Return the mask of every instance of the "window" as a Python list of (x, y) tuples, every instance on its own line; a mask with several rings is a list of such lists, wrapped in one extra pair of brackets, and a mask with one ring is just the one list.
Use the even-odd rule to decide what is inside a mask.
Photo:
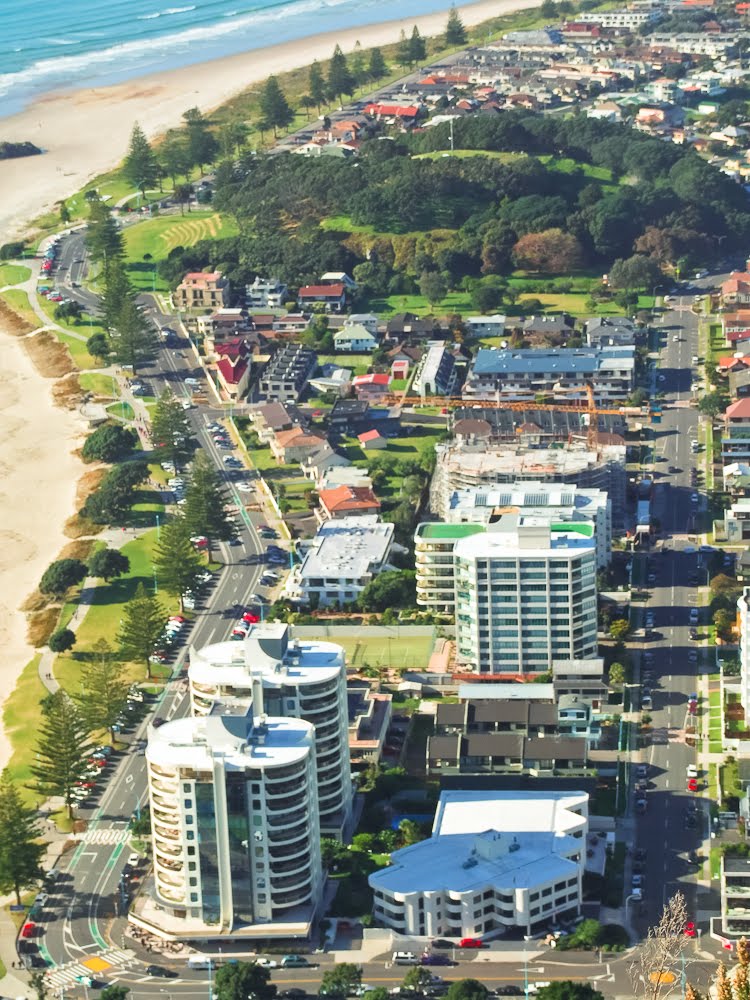
[(189, 881), (189, 885), (192, 886), (197, 886), (197, 878), (190, 877)]
[(190, 901), (194, 903), (198, 903), (198, 893), (190, 893)]
[[(190, 830), (186, 831), (186, 838), (188, 841), (192, 841), (196, 838), (195, 837), (194, 831)], [(188, 851), (190, 851), (190, 848), (188, 848)]]
[(184, 800), (184, 805), (185, 809), (192, 809), (193, 804), (191, 798), (190, 800), (189, 798)]
[(189, 862), (188, 865), (188, 870), (191, 871), (195, 871), (197, 870), (197, 866), (196, 862)]
[(188, 856), (194, 856), (196, 852), (196, 848), (193, 846), (188, 846), (187, 848), (187, 852)]

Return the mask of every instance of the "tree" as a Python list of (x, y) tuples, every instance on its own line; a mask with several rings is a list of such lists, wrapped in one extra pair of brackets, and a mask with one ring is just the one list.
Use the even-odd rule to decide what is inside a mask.
[[(115, 328), (120, 315), (126, 302), (135, 298), (135, 294), (122, 261), (119, 257), (107, 259), (104, 271), (104, 291), (102, 297), (102, 305), (103, 323), (110, 335)], [(112, 353), (112, 344), (108, 339), (108, 352)]]
[(133, 298), (126, 298), (115, 320), (111, 335), (112, 350), (115, 360), (122, 365), (130, 366), (135, 375), (139, 366), (156, 351), (157, 343), (156, 330)]
[(124, 673), (124, 666), (115, 660), (112, 649), (103, 638), (94, 645), (93, 656), (84, 663), (82, 674), (82, 692), (78, 700), (84, 717), (91, 730), (107, 729), (113, 742), (115, 737), (114, 725), (124, 710), (127, 703), (129, 683)]
[(270, 981), (270, 975), (269, 971), (256, 963), (239, 962), (220, 966), (216, 971), (214, 984), (217, 1000), (247, 1000), (251, 997), (255, 1000), (272, 1000), (276, 996), (277, 988)]
[(180, 403), (169, 389), (165, 390), (159, 398), (152, 414), (151, 431), (152, 444), (157, 453), (159, 461), (172, 462), (176, 470), (192, 452), (189, 424), (185, 412)]
[(80, 709), (64, 690), (60, 689), (45, 698), (41, 705), (42, 717), (36, 749), (36, 762), (30, 769), (37, 780), (39, 789), (44, 794), (62, 796), (71, 818), (74, 804), (73, 795), (77, 781), (83, 780), (94, 745), (91, 736), (91, 731)]
[(562, 980), (553, 982), (548, 986), (541, 987), (537, 992), (537, 998), (541, 1000), (604, 1000), (603, 994), (588, 983)]
[(112, 468), (102, 481), (96, 491), (87, 497), (81, 512), (83, 516), (98, 524), (118, 524), (125, 516), (133, 503), (133, 489), (147, 479), (150, 473), (146, 461), (132, 461)]
[(409, 40), (406, 35), (404, 30), (402, 28), (396, 50), (396, 62), (403, 67), (409, 64), (410, 53), (409, 50)]
[(185, 122), (186, 138), (186, 150), (187, 158), (191, 165), (198, 166), (202, 175), (206, 164), (212, 163), (218, 153), (218, 142), (209, 129), (209, 124), (198, 108), (194, 107), (184, 112), (182, 117)]
[(134, 431), (119, 424), (107, 423), (93, 431), (85, 440), (82, 450), (82, 456), (85, 461), (99, 461), (111, 463), (125, 457), (133, 451), (138, 439)]
[(143, 584), (139, 583), (134, 595), (125, 605), (119, 631), (116, 638), (121, 653), (126, 659), (144, 663), (151, 677), (151, 663), (149, 658), (153, 652), (164, 632), (165, 616), (163, 608), (157, 598), (148, 594)]
[(617, 643), (624, 641), (630, 630), (629, 622), (625, 619), (615, 619), (610, 623), (609, 630), (610, 635)]
[(358, 599), (358, 606), (365, 611), (376, 611), (381, 612), (388, 608), (406, 609), (414, 606), (416, 597), (415, 572), (407, 570), (388, 570), (378, 574), (365, 586)]
[(408, 970), (402, 982), (402, 989), (422, 993), (431, 982), (432, 974), (427, 968), (416, 966)]
[(339, 865), (349, 865), (351, 859), (350, 854), (346, 846), (336, 839), (328, 837), (322, 837), (320, 842), (322, 866), (327, 870), (337, 871)]
[(317, 60), (315, 60), (310, 67), (309, 73), (308, 84), (309, 94), (315, 106), (319, 112), (326, 99), (326, 85), (322, 70)]
[(622, 289), (655, 288), (661, 276), (661, 271), (657, 263), (644, 255), (637, 254), (628, 258), (615, 260), (609, 271), (608, 278), (609, 287), (613, 289)]
[(419, 286), (420, 294), (424, 296), (431, 306), (435, 306), (444, 299), (448, 289), (447, 283), (443, 275), (437, 271), (424, 271), (419, 280)]
[(464, 46), (467, 41), (467, 35), (465, 27), (454, 5), (452, 5), (450, 9), (445, 32), (445, 42), (447, 47), (457, 47)]
[(86, 565), (79, 559), (65, 558), (51, 563), (41, 578), (39, 589), (43, 594), (49, 594), (59, 598), (63, 596), (73, 586), (80, 584), (85, 578), (87, 574)]
[(409, 40), (409, 58), (411, 64), (417, 64), (424, 61), (426, 57), (426, 43), (420, 34), (417, 26), (415, 24)]
[(174, 516), (161, 531), (161, 536), (154, 555), (154, 566), (158, 580), (166, 591), (179, 599), (181, 612), (184, 608), (184, 596), (197, 586), (200, 575), (203, 571), (203, 565), (199, 555), (190, 540), (190, 531), (183, 516)]
[(609, 672), (609, 685), (615, 687), (621, 687), (625, 680), (626, 674), (624, 665), (618, 662), (614, 662), (610, 665)]
[(736, 616), (733, 612), (724, 608), (720, 608), (713, 614), (713, 622), (716, 628), (718, 636), (725, 641), (729, 641), (732, 637), (735, 624)]
[(73, 647), (76, 641), (76, 637), (74, 632), (67, 628), (61, 628), (53, 632), (48, 641), (49, 648), (52, 652), (59, 653), (64, 653)]
[(518, 265), (529, 270), (547, 273), (565, 273), (580, 269), (583, 264), (583, 249), (575, 234), (563, 232), (560, 228), (551, 228), (540, 232), (532, 232), (522, 236), (513, 248), (513, 256)]
[(370, 55), (367, 72), (368, 77), (373, 81), (377, 81), (383, 78), (387, 73), (387, 66), (380, 48), (376, 47), (370, 50)]
[(713, 390), (703, 394), (696, 407), (700, 413), (713, 419), (724, 409), (724, 405), (721, 393), (717, 390)]
[(664, 987), (669, 993), (672, 984), (681, 982), (687, 960), (686, 953), (690, 940), (684, 933), (688, 915), (685, 897), (681, 892), (677, 892), (665, 904), (659, 923), (649, 929), (646, 940), (642, 943), (629, 967), (629, 972), (634, 995), (654, 1000), (658, 1000)]
[(127, 1000), (127, 997), (130, 991), (129, 988), (121, 984), (111, 984), (103, 989), (101, 993), (99, 994), (100, 1000)]
[(211, 463), (204, 452), (199, 451), (194, 461), (186, 494), (183, 514), (188, 528), (191, 534), (205, 536), (208, 540), (207, 553), (210, 562), (213, 542), (217, 540), (228, 541), (236, 535), (235, 527), (227, 510), (229, 499), (226, 489), (218, 472)]
[(38, 1000), (46, 1000), (48, 993), (48, 982), (46, 978), (46, 974), (37, 969), (30, 975), (30, 984), (35, 993)]
[(357, 86), (366, 81), (367, 77), (367, 72), (364, 63), (364, 57), (361, 44), (357, 39), (351, 58), (350, 69), (355, 86)]
[(409, 846), (425, 839), (425, 835), (420, 828), (418, 823), (413, 820), (407, 819), (402, 819), (398, 827), (398, 832), (402, 847)]
[(446, 1000), (486, 1000), (488, 993), (487, 987), (477, 980), (472, 978), (465, 978), (452, 983), (446, 994)]
[(332, 996), (342, 998), (349, 996), (361, 984), (362, 976), (362, 970), (359, 965), (352, 963), (339, 963), (332, 969), (326, 970), (322, 977), (319, 990), (319, 995)]
[(166, 175), (171, 178), (173, 187), (176, 187), (177, 177), (188, 175), (190, 168), (190, 163), (186, 139), (183, 133), (175, 129), (171, 129), (167, 131), (159, 150), (162, 166)]
[(224, 156), (228, 158), (234, 153), (239, 156), (242, 147), (247, 140), (250, 130), (249, 126), (243, 121), (235, 120), (226, 123), (222, 128), (220, 132), (219, 141)]
[(123, 163), (122, 170), (125, 177), (145, 198), (147, 189), (153, 187), (158, 179), (158, 163), (155, 155), (144, 133), (137, 122), (135, 123), (131, 132), (128, 150)]
[(36, 818), (36, 811), (25, 806), (8, 771), (4, 770), (0, 778), (0, 893), (15, 893), (17, 905), (21, 905), (21, 891), (33, 887), (40, 877), (40, 865), (47, 846), (40, 841), (40, 832)]
[(353, 95), (355, 83), (346, 58), (338, 43), (328, 64), (327, 83), (328, 94), (340, 102), (343, 94)]
[(176, 202), (180, 205), (181, 215), (184, 215), (184, 206), (188, 204), (188, 212), (190, 212), (190, 202), (193, 192), (192, 184), (185, 182), (175, 185), (173, 194)]
[(294, 118), (294, 114), (276, 77), (271, 74), (264, 85), (260, 95), (260, 107), (262, 119), (262, 127), (266, 129), (272, 128), (276, 138), (278, 128), (284, 128), (291, 124)]
[(122, 234), (109, 210), (99, 199), (90, 202), (90, 216), (86, 233), (86, 247), (93, 260), (99, 263), (104, 261), (111, 262), (117, 258), (121, 258), (124, 253), (124, 246)]
[(736, 602), (742, 591), (742, 584), (735, 579), (724, 574), (718, 574), (711, 579), (710, 585), (710, 589), (712, 600), (716, 603), (727, 606), (731, 611), (736, 607)]
[(472, 305), (482, 315), (490, 314), (499, 308), (502, 302), (503, 294), (501, 289), (497, 286), (479, 283), (472, 289), (471, 294)]
[(54, 318), (59, 321), (64, 320), (73, 320), (74, 322), (80, 320), (83, 314), (83, 307), (78, 301), (69, 301), (61, 303), (55, 307), (54, 314)]
[(91, 356), (100, 361), (105, 361), (109, 356), (111, 350), (109, 342), (105, 334), (101, 333), (91, 335), (86, 344), (86, 349)]
[(128, 572), (130, 568), (130, 559), (119, 550), (106, 547), (95, 552), (89, 560), (88, 565), (89, 574), (93, 577), (102, 578), (107, 582)]

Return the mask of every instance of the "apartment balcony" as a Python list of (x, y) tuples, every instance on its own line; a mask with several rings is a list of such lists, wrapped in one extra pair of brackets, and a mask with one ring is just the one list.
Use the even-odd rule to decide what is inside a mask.
[(152, 792), (160, 792), (172, 797), (177, 794), (179, 783), (176, 777), (173, 781), (169, 781), (153, 777), (150, 783), (150, 787)]
[(269, 849), (269, 853), (272, 863), (283, 859), (302, 858), (308, 858), (310, 850), (307, 837), (303, 837), (287, 845), (278, 847), (272, 845)]
[(173, 904), (181, 904), (185, 902), (186, 893), (184, 888), (181, 890), (173, 889), (165, 885), (159, 884), (158, 887), (158, 895), (164, 900)]
[(165, 769), (153, 763), (149, 763), (148, 768), (150, 774), (156, 777), (156, 776), (170, 780), (175, 782), (179, 780), (179, 773), (174, 769)]
[(265, 780), (267, 785), (272, 785), (278, 782), (288, 783), (290, 778), (295, 778), (300, 779), (302, 772), (300, 765), (295, 764), (287, 767), (283, 767), (272, 769), (268, 769), (265, 773)]
[(300, 786), (293, 794), (289, 794), (277, 797), (269, 795), (266, 800), (266, 808), (270, 819), (270, 814), (277, 814), (280, 812), (288, 812), (291, 810), (298, 810), (301, 802), (301, 797), (304, 793), (304, 787)]
[(300, 818), (298, 811), (294, 817), (279, 817), (279, 828), (274, 827), (270, 822), (268, 823), (269, 837), (269, 844), (272, 846), (279, 846), (291, 843), (306, 835), (309, 824), (307, 814)]
[(295, 873), (299, 874), (309, 871), (310, 863), (310, 857), (308, 853), (301, 853), (296, 856), (287, 860), (272, 863), (270, 872), (272, 884), (274, 884), (274, 876), (278, 877), (288, 875)]
[(155, 870), (157, 879), (160, 885), (164, 886), (167, 885), (174, 889), (184, 891), (184, 878), (181, 874), (164, 869), (157, 865)]
[(180, 836), (177, 830), (172, 827), (165, 827), (159, 820), (154, 817), (153, 828), (153, 833), (156, 838), (161, 838), (168, 842), (176, 842), (180, 840)]
[(274, 894), (272, 902), (274, 909), (279, 908), (288, 908), (308, 901), (311, 895), (311, 886), (308, 881), (308, 884), (292, 891), (282, 892), (279, 894)]
[(181, 869), (184, 863), (183, 852), (181, 846), (163, 844), (154, 842), (154, 853), (155, 859), (158, 859), (163, 866), (174, 870)]

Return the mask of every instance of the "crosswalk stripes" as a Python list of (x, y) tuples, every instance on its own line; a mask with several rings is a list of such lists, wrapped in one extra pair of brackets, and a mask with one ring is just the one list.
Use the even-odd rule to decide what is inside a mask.
[(130, 833), (127, 829), (107, 827), (100, 827), (88, 830), (81, 836), (81, 842), (89, 844), (112, 845), (127, 842)]
[[(45, 978), (51, 987), (60, 989), (76, 982), (78, 976), (96, 978), (96, 973), (82, 963), (84, 961), (75, 961), (57, 967), (48, 971)], [(134, 954), (120, 949), (113, 948), (98, 952), (97, 957), (102, 959), (109, 964), (108, 973), (113, 968), (130, 964), (134, 959)]]

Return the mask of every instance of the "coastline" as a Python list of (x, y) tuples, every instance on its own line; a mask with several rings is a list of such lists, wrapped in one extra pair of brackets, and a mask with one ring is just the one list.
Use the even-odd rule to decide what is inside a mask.
[[(121, 161), (135, 120), (151, 138), (178, 123), (183, 112), (195, 104), (207, 113), (269, 75), (329, 59), (336, 43), (349, 52), (358, 40), (364, 48), (394, 43), (401, 30), (416, 24), (425, 37), (444, 30), (448, 9), (436, 13), (323, 34), (246, 53), (135, 79), (108, 87), (48, 94), (19, 114), (0, 121), (0, 136), (7, 141), (31, 140), (45, 150), (42, 156), (0, 161), (0, 188), (13, 194), (0, 204), (0, 244), (26, 231), (31, 220)], [(40, 375), (20, 340), (3, 327), (0, 319), (0, 409), (4, 442), (0, 458), (4, 518), (0, 531), (0, 635), (6, 662), (0, 677), (0, 700), (4, 703), (35, 651), (26, 638), (27, 621), (19, 606), (35, 588), (43, 571), (68, 541), (63, 527), (74, 510), (76, 488), (84, 467), (74, 453), (84, 431), (79, 416), (54, 404), (51, 390), (55, 380)], [(501, 15), (538, 6), (542, 0), (481, 0), (458, 8), (467, 28)], [(6, 766), (12, 751), (0, 714), (0, 769)]]

